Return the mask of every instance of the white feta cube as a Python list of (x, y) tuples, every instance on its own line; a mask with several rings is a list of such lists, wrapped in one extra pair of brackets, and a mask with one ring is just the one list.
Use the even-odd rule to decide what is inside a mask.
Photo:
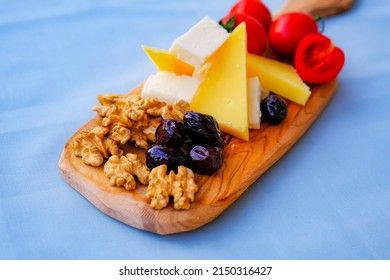
[(252, 77), (254, 78), (250, 78), (247, 80), (248, 102), (248, 110), (249, 128), (252, 129), (258, 129), (260, 128), (261, 120), (261, 112), (260, 108), (261, 94), (261, 85), (258, 77)]
[(161, 101), (171, 104), (181, 99), (190, 102), (198, 87), (201, 81), (193, 77), (182, 75), (177, 75), (174, 73), (166, 71), (160, 71), (156, 73), (149, 76), (144, 85), (141, 94), (142, 98), (157, 98)]
[(201, 66), (206, 60), (209, 57), (226, 41), (230, 34), (225, 29), (212, 19), (206, 16), (191, 28), (184, 34), (175, 40), (169, 50), (180, 59), (197, 68)]

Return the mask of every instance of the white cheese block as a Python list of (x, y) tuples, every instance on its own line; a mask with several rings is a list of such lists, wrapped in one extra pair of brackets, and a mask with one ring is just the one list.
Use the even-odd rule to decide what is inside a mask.
[(144, 98), (157, 98), (161, 101), (171, 104), (181, 99), (190, 102), (200, 83), (200, 81), (193, 77), (182, 75), (177, 75), (174, 73), (166, 71), (158, 71), (157, 73), (150, 75), (146, 81), (142, 90), (141, 95)]
[(260, 108), (261, 96), (262, 89), (261, 91), (261, 85), (258, 77), (252, 77), (254, 78), (250, 78), (247, 80), (248, 102), (248, 113), (249, 125), (249, 129), (258, 129), (260, 128), (261, 120), (261, 112)]
[(206, 60), (209, 57), (226, 41), (230, 34), (216, 22), (210, 18), (206, 16), (181, 36), (174, 41), (169, 51), (180, 59), (197, 68), (201, 66)]

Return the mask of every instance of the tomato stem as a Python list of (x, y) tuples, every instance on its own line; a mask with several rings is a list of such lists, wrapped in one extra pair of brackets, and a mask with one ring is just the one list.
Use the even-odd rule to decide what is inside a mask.
[(223, 23), (223, 19), (219, 21), (219, 24), (230, 33), (234, 30), (236, 23), (236, 18), (233, 14), (232, 18), (231, 16), (226, 23)]
[(322, 34), (323, 32), (324, 34), (325, 28), (325, 22), (324, 18), (319, 15), (315, 15), (317, 16), (314, 16), (314, 18), (317, 23), (319, 30), (318, 32)]

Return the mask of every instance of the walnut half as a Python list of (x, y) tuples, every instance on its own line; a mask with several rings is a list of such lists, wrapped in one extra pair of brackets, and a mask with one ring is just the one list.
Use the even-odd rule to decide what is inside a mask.
[(120, 157), (116, 155), (111, 156), (105, 164), (104, 167), (104, 171), (106, 175), (109, 179), (110, 184), (114, 186), (123, 187), (127, 190), (132, 190), (136, 188), (136, 182), (134, 176), (136, 176), (141, 183), (146, 185), (148, 181), (149, 174), (149, 170), (145, 164), (141, 162), (135, 154), (128, 153), (126, 156), (122, 156)]
[(147, 190), (146, 196), (149, 200), (151, 207), (155, 209), (161, 209), (167, 206), (169, 201), (169, 196), (173, 196), (174, 208), (178, 210), (186, 210), (190, 208), (190, 203), (194, 201), (195, 193), (199, 190), (194, 180), (194, 174), (191, 169), (187, 168), (184, 166), (179, 166), (177, 174), (172, 170), (167, 174), (167, 165), (161, 165), (151, 170), (149, 177), (149, 184)]
[(72, 148), (75, 155), (81, 157), (83, 162), (88, 165), (95, 166), (99, 166), (104, 162), (104, 158), (108, 158), (109, 154), (116, 155), (121, 155), (122, 151), (114, 140), (109, 138), (104, 137), (110, 131), (106, 127), (98, 126), (90, 131), (81, 131), (80, 135), (75, 137), (72, 143)]

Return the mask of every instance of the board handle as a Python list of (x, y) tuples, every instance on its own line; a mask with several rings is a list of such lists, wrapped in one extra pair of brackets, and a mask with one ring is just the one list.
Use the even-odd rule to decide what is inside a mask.
[(355, 0), (287, 0), (282, 8), (275, 13), (274, 14), (274, 18), (276, 18), (282, 14), (289, 12), (297, 11), (304, 12), (308, 13), (314, 16), (327, 17), (333, 16), (347, 11), (351, 9), (355, 3)]

